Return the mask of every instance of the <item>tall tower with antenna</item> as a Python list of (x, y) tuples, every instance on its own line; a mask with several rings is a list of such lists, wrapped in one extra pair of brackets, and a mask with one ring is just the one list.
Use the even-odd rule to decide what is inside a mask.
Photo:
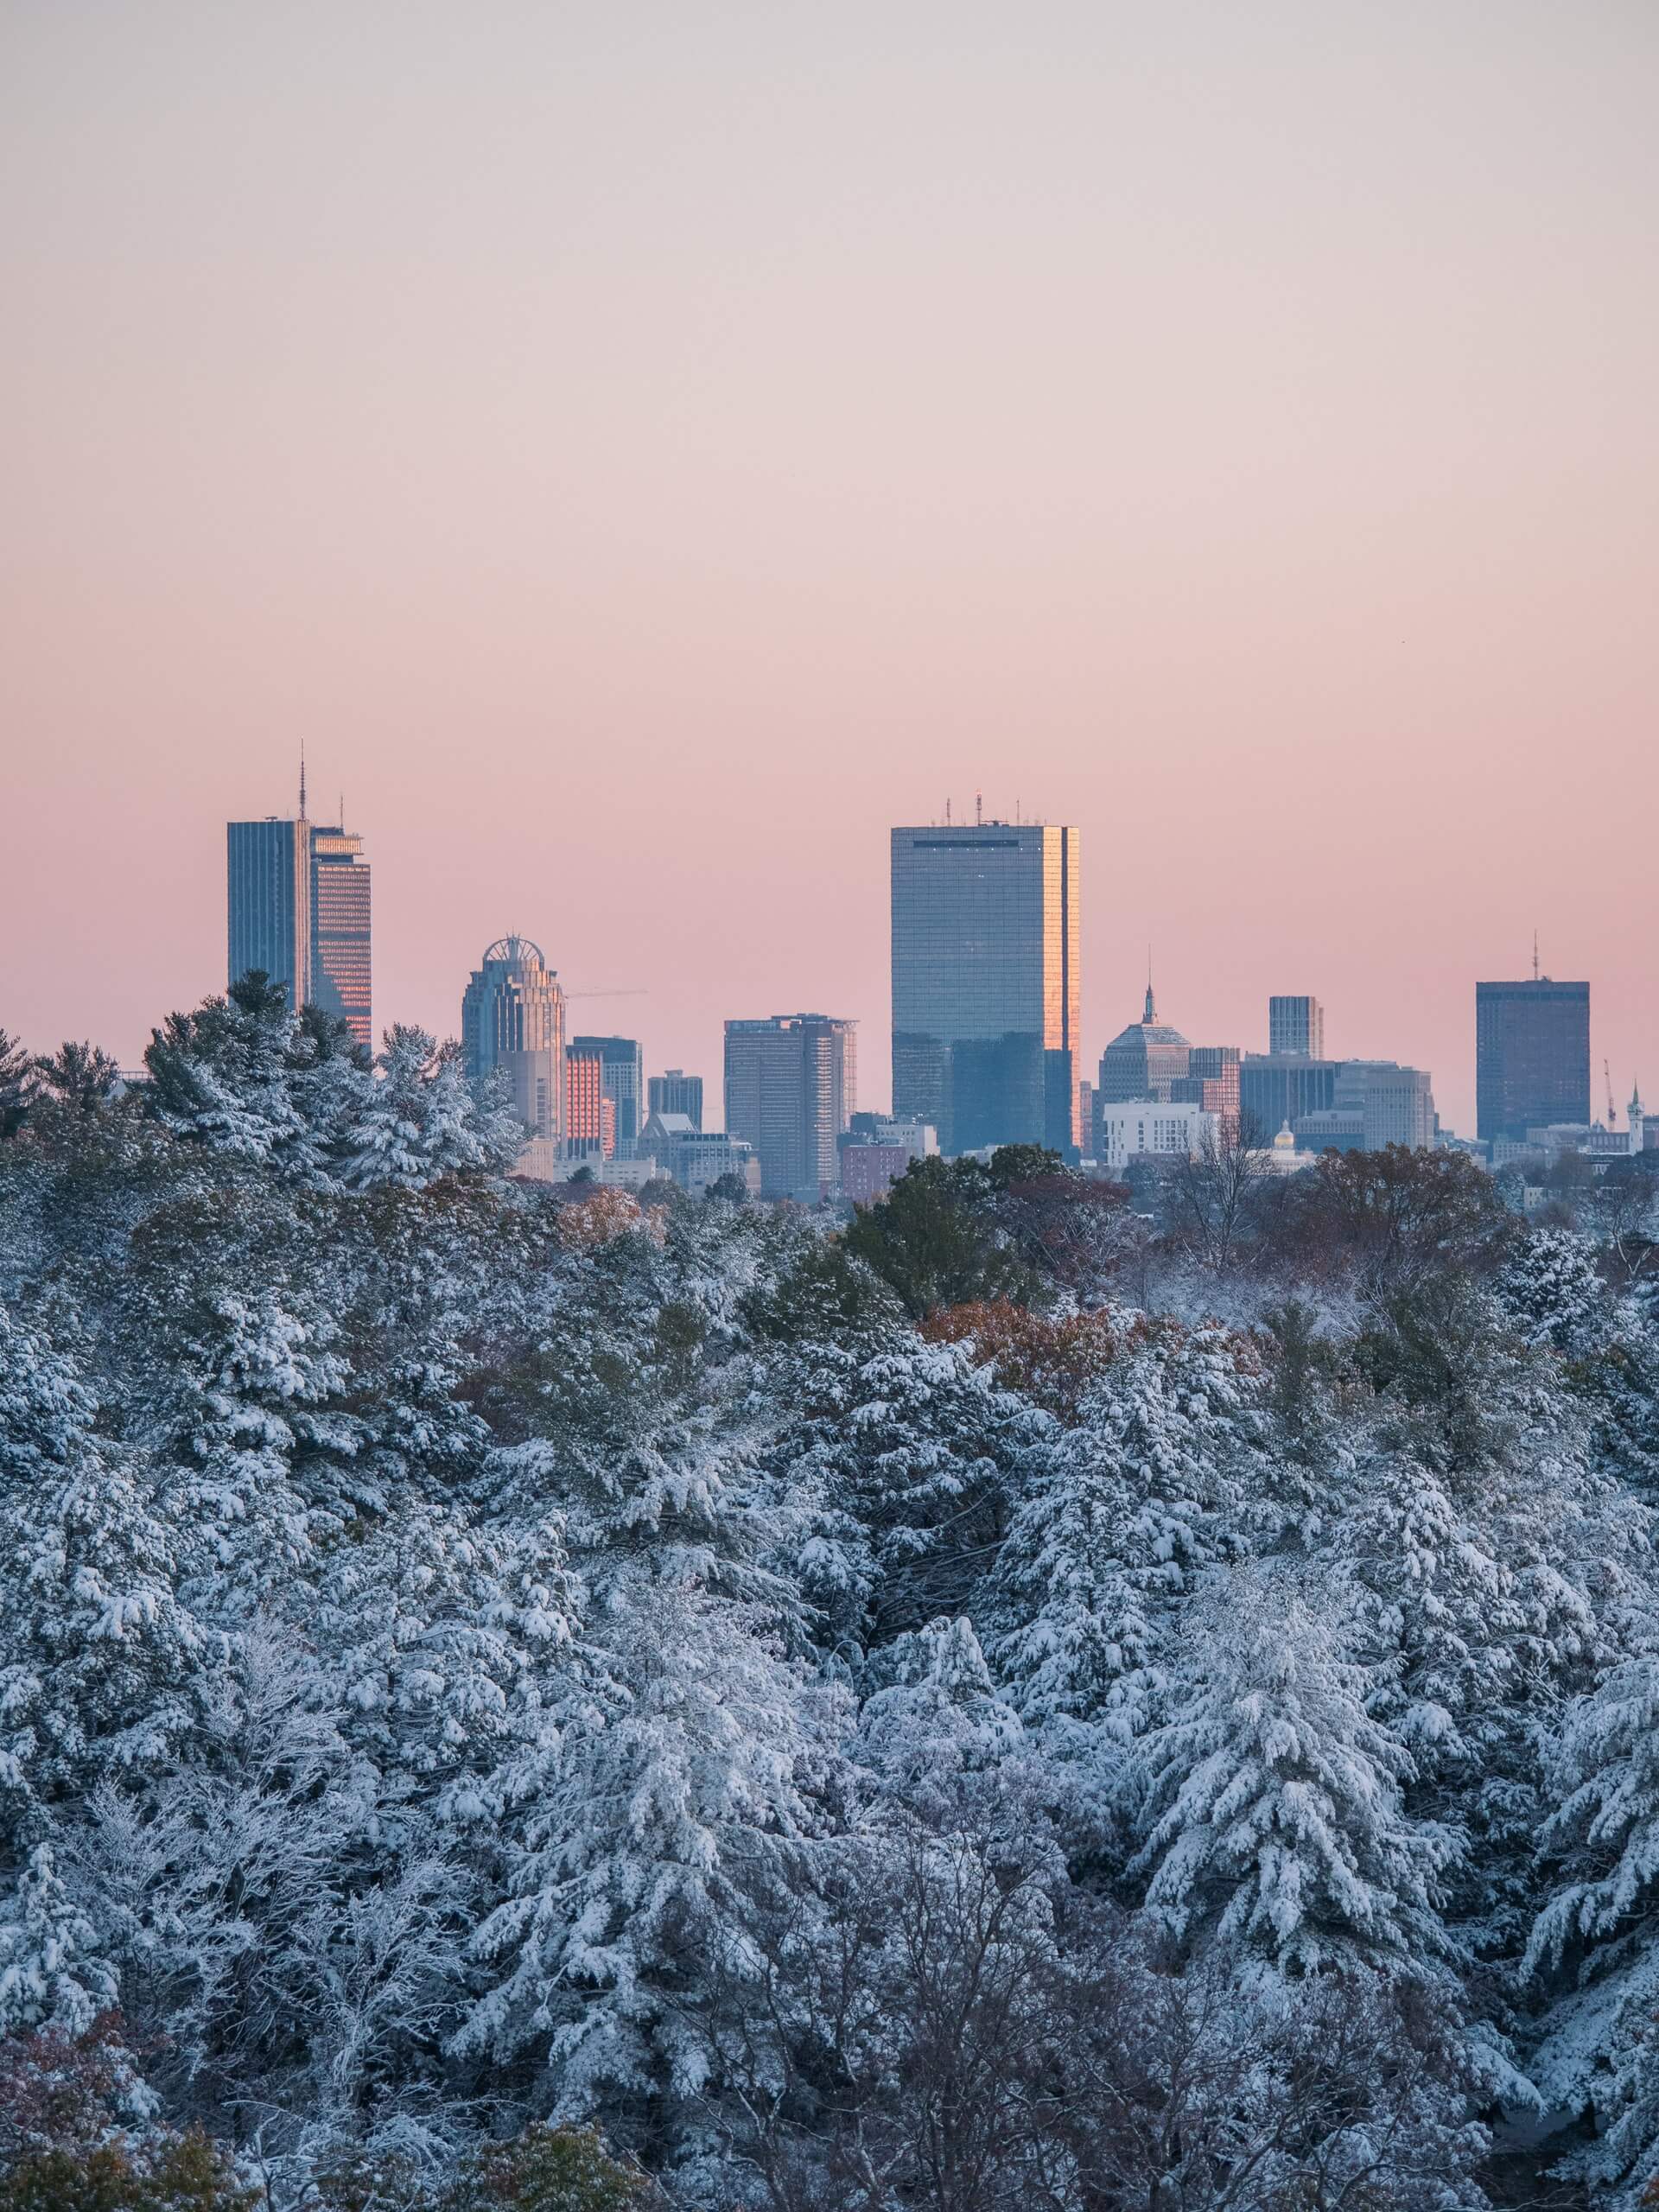
[(344, 1020), (354, 1044), (372, 1051), (374, 1040), (372, 1000), (371, 873), (359, 836), (339, 824), (317, 824), (309, 821), (307, 766), (302, 743), (297, 815), (227, 823), (227, 971), (232, 984), (255, 970), (283, 987), (295, 1009), (313, 1004)]

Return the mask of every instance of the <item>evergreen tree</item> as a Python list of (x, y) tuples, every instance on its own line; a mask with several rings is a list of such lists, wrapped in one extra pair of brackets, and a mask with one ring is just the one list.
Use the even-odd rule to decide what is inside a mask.
[(352, 1132), (340, 1168), (341, 1179), (352, 1189), (368, 1190), (387, 1185), (416, 1191), (443, 1176), (492, 1165), (492, 1154), (454, 1045), (439, 1046), (427, 1031), (400, 1024), (386, 1033), (385, 1047), (376, 1062), (379, 1073)]
[(1147, 1878), (1147, 1904), (1186, 1950), (1219, 1945), (1286, 1975), (1316, 1973), (1336, 1964), (1398, 1965), (1446, 1957), (1451, 1947), (1436, 1909), (1442, 1881), (1461, 1847), (1452, 1829), (1408, 1821), (1401, 1796), (1414, 1770), (1409, 1752), (1365, 1711), (1366, 1682), (1334, 1625), (1297, 1599), (1241, 1573), (1217, 1594), (1206, 1637), (1189, 1656), (1190, 1685), (1169, 1719), (1144, 1739), (1145, 1840), (1136, 1865)]

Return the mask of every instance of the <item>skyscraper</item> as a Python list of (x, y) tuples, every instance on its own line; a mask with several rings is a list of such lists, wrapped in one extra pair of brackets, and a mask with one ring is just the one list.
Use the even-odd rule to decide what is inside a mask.
[(263, 970), (271, 981), (285, 988), (296, 1009), (312, 998), (312, 878), (309, 851), (309, 825), (302, 816), (298, 820), (273, 817), (227, 823), (228, 981), (233, 984), (251, 970)]
[(1171, 1101), (1173, 1084), (1189, 1077), (1192, 1046), (1179, 1030), (1159, 1020), (1152, 984), (1147, 983), (1142, 1019), (1124, 1027), (1105, 1047), (1099, 1065), (1095, 1100), (1101, 1104), (1138, 1100)]
[(689, 1075), (678, 1069), (671, 1069), (662, 1075), (649, 1078), (649, 1110), (652, 1115), (671, 1114), (685, 1116), (696, 1130), (702, 1129), (703, 1079), (700, 1075)]
[(1078, 1145), (1078, 1065), (1080, 1020), (1080, 836), (1073, 826), (977, 822), (972, 825), (893, 828), (891, 833), (893, 1111), (896, 1117), (932, 1123), (948, 1154), (1008, 1142), (1036, 1141), (1068, 1153)]
[(612, 1102), (614, 1110), (614, 1148), (617, 1157), (632, 1158), (645, 1117), (643, 1056), (639, 1042), (626, 1037), (578, 1036), (570, 1040), (569, 1051), (594, 1054), (600, 1061), (601, 1093)]
[(1529, 1129), (1555, 1123), (1588, 1123), (1591, 1118), (1590, 986), (1587, 981), (1562, 982), (1535, 976), (1532, 980), (1477, 982), (1477, 1115), (1478, 1136), (1484, 1141), (1503, 1138), (1523, 1140)]
[(1292, 1054), (1319, 1060), (1324, 1055), (1323, 1007), (1318, 999), (1309, 995), (1271, 995), (1269, 1001), (1269, 1053), (1273, 1055)]
[(564, 1146), (566, 1156), (592, 1160), (614, 1158), (617, 1151), (617, 1116), (615, 1101), (606, 1088), (606, 1066), (598, 1039), (586, 1038), (574, 1039), (565, 1047), (565, 1117)]
[(539, 946), (514, 934), (491, 944), (466, 988), (462, 1007), (462, 1043), (467, 1073), (476, 1081), (502, 1067), (511, 1077), (518, 1116), (532, 1135), (557, 1145), (564, 1135), (564, 998), (555, 971), (548, 969)]
[(310, 827), (312, 963), (311, 995), (317, 1006), (344, 1019), (354, 1040), (371, 1052), (374, 1047), (372, 995), (371, 868), (362, 853), (362, 837), (345, 830), (342, 825)]
[(766, 1194), (814, 1199), (835, 1187), (840, 1176), (836, 1141), (856, 1106), (856, 1024), (850, 1020), (806, 1014), (760, 1020), (728, 1020), (725, 1027), (724, 1084), (726, 1130), (752, 1145), (760, 1166), (762, 1189)]
[(251, 969), (261, 969), (287, 990), (293, 1007), (315, 1004), (345, 1020), (355, 1042), (372, 1051), (371, 872), (359, 836), (340, 825), (318, 825), (308, 821), (302, 772), (298, 817), (229, 823), (227, 831), (228, 978), (232, 983)]

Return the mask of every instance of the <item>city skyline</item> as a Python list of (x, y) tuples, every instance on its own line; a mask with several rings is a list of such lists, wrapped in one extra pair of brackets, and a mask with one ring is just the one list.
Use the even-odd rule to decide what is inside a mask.
[(1317, 995), (1332, 1054), (1370, 1052), (1431, 1069), (1446, 1121), (1474, 1128), (1473, 982), (1526, 973), (1535, 925), (1550, 971), (1594, 982), (1593, 1066), (1659, 1084), (1652, 818), (1659, 544), (1659, 296), (1631, 276), (1659, 263), (1659, 15), (1649, 8), (1407, 10), (1041, 5), (1030, 21), (988, 6), (765, 18), (508, 10), (494, 22), (344, 9), (322, 54), (284, 27), (162, 0), (143, 11), (15, 10), (0, 30), (0, 95), (12, 168), (0, 238), (13, 338), (0, 365), (0, 940), (9, 947), (3, 1020), (37, 1048), (91, 1036), (130, 1065), (159, 1014), (223, 986), (217, 849), (226, 820), (288, 810), (300, 736), (331, 810), (340, 784), (375, 861), (376, 1014), (446, 1031), (477, 949), (520, 925), (577, 987), (651, 987), (628, 1010), (652, 1060), (717, 1078), (724, 1018), (805, 1003), (859, 1019), (868, 1096), (887, 1097), (887, 828), (985, 807), (1077, 823), (1084, 836), (1083, 1066), (1141, 1003), (1146, 944), (1185, 1034), (1261, 1048), (1269, 993)]
[[(308, 824), (312, 857), (311, 896), (315, 906), (315, 886), (321, 868), (331, 861), (349, 861), (356, 864), (353, 870), (366, 884), (369, 872), (367, 863), (360, 859), (364, 840), (359, 834), (308, 822), (309, 817), (271, 816), (228, 822), (225, 830), (229, 842), (229, 875), (231, 893), (232, 963), (235, 961), (237, 944), (251, 942), (249, 928), (269, 934), (275, 925), (270, 917), (263, 917), (255, 925), (242, 918), (238, 938), (238, 897), (237, 888), (238, 868), (245, 876), (250, 874), (250, 840), (280, 838), (283, 832), (291, 834), (301, 821)], [(951, 803), (947, 800), (944, 819), (930, 826), (944, 833), (935, 842), (972, 841), (974, 832), (1017, 831), (1026, 837), (1047, 836), (1058, 840), (1070, 867), (1062, 868), (1059, 876), (1068, 883), (1062, 903), (1071, 919), (1061, 933), (1071, 943), (1080, 889), (1076, 879), (1080, 874), (1077, 830), (1033, 822), (1010, 823), (984, 814), (982, 794), (976, 793), (976, 810), (980, 818), (972, 825), (951, 820)], [(1229, 1038), (1228, 1049), (1245, 1053), (1247, 1064), (1251, 1056), (1259, 1056), (1270, 1050), (1272, 1039), (1283, 1035), (1281, 1049), (1290, 1041), (1288, 1032), (1281, 1032), (1281, 1014), (1287, 1021), (1305, 1007), (1311, 1010), (1308, 1015), (1322, 1037), (1325, 1008), (1317, 996), (1293, 997), (1269, 992), (1258, 1025), (1267, 1043), (1257, 1040), (1247, 1016), (1236, 1038)], [(632, 1117), (636, 1124), (642, 1122), (646, 1109), (644, 1099), (645, 1074), (651, 1055), (642, 1050), (645, 1040), (629, 1038), (587, 1036), (572, 1039), (574, 1043), (594, 1047), (626, 1047), (631, 1068), (621, 1087), (634, 1102)], [(1095, 1077), (1099, 1071), (1098, 1053), (1114, 1042), (1109, 1034), (1097, 1046), (1091, 1041), (1086, 1019), (1075, 1023), (1082, 1040), (1081, 1050), (1072, 1049), (1073, 1084), (1083, 1083), (1092, 1092), (1096, 1090)], [(315, 996), (330, 1011), (342, 1010), (334, 1003), (339, 995), (337, 984), (332, 988), (317, 937), (317, 915), (312, 914), (311, 969)], [(887, 832), (890, 855), (889, 903), (893, 904), (894, 868), (901, 840), (908, 844), (923, 824), (908, 827), (890, 827)], [(575, 995), (601, 1000), (613, 996), (635, 996), (649, 999), (658, 995), (650, 986), (632, 985), (615, 990), (596, 988), (579, 990)], [(1327, 1066), (1343, 1059), (1360, 1063), (1378, 1057), (1363, 1044), (1341, 1052), (1332, 1049)], [(1477, 1116), (1471, 1111), (1466, 1128), (1441, 1109), (1440, 1120), (1443, 1128), (1465, 1137), (1475, 1135)], [(1474, 978), (1473, 988), (1478, 995), (1519, 987), (1496, 978)], [(423, 1023), (439, 1035), (454, 1035), (466, 1042), (464, 1021), (460, 1029), (438, 1020)], [(1081, 963), (1070, 953), (1071, 972), (1066, 991), (1068, 1007), (1075, 1003), (1077, 989), (1076, 969)], [(1602, 1090), (1598, 1088), (1588, 1117), (1592, 1121), (1606, 1121)], [(630, 1109), (618, 1102), (618, 1136), (626, 1141), (628, 1133), (624, 1124)], [(376, 1021), (376, 1042), (378, 1049), (379, 1033), (393, 1020), (406, 1018), (393, 1014)], [(1090, 1130), (1080, 1123), (1077, 1130), (1085, 1154), (1089, 1147)], [(1147, 986), (1145, 1018), (1152, 1019), (1153, 988)], [(1540, 958), (1537, 932), (1534, 932), (1532, 956), (1535, 969)], [(365, 893), (361, 918), (365, 943), (367, 918)], [(1641, 1069), (1633, 1069), (1630, 1078), (1633, 1086), (1640, 1086)], [(1446, 1092), (1454, 1092), (1458, 1087), (1456, 1076), (1444, 1086)], [(729, 1032), (734, 1017), (721, 1016), (722, 1029)], [(1616, 1103), (1613, 1126), (1617, 1126), (1624, 1109)], [(350, 1019), (354, 1035), (359, 1032), (360, 1020), (354, 1016)], [(607, 1077), (602, 1086), (608, 1096), (613, 1087)], [(1615, 1101), (1624, 1096), (1615, 1077)], [(1611, 1058), (1597, 1046), (1593, 1046), (1599, 1058)], [(855, 1027), (868, 1017), (849, 1017)], [(303, 899), (303, 889), (296, 886), (295, 896)], [(1542, 979), (1547, 990), (1552, 980), (1546, 975)], [(518, 943), (518, 938), (511, 932), (506, 942)], [(342, 798), (339, 806), (343, 819), (345, 804)], [(539, 950), (527, 939), (532, 954)], [(288, 927), (293, 925), (293, 913), (289, 913)], [(1067, 1027), (1074, 1019), (1068, 1010)], [(270, 868), (263, 868), (258, 873), (270, 874)]]

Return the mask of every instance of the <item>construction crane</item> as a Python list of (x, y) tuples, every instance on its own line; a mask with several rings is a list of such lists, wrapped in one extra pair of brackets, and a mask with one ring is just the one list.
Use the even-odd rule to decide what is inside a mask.
[(1605, 1057), (1604, 1066), (1607, 1103), (1607, 1126), (1610, 1130), (1616, 1127), (1617, 1111), (1611, 1077), (1610, 1061)]

